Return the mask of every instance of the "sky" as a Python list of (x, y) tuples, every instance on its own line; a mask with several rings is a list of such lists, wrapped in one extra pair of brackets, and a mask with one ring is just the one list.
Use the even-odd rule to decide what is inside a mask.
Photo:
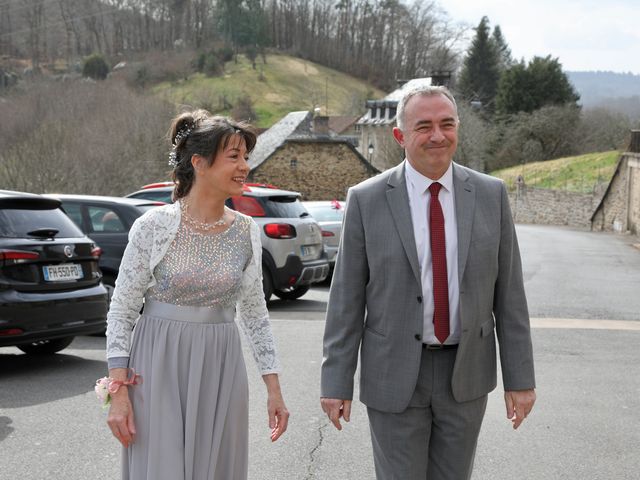
[(528, 62), (534, 55), (558, 57), (564, 71), (579, 71), (596, 70), (640, 74), (640, 0), (439, 0), (440, 5), (454, 22), (463, 22), (476, 27), (484, 14), (488, 17), (492, 28), (499, 25), (515, 60), (523, 58)]

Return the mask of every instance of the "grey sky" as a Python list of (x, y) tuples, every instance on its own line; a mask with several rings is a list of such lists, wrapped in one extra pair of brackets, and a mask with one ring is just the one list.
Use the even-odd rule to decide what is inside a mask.
[(438, 0), (441, 6), (454, 22), (463, 22), (476, 27), (483, 15), (488, 16), (492, 26), (499, 24), (515, 59), (528, 60), (535, 55), (540, 56), (552, 55), (559, 58), (564, 70), (578, 71), (593, 70), (640, 73), (640, 0), (511, 0)]

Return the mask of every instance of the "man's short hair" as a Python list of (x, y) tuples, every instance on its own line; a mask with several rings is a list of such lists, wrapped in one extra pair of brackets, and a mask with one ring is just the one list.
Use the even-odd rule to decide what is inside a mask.
[(456, 101), (451, 92), (444, 86), (432, 86), (430, 85), (426, 86), (424, 85), (410, 89), (404, 93), (398, 103), (396, 118), (397, 127), (401, 130), (404, 130), (404, 111), (409, 100), (416, 95), (425, 96), (443, 95), (451, 101), (454, 107), (456, 120), (459, 121)]

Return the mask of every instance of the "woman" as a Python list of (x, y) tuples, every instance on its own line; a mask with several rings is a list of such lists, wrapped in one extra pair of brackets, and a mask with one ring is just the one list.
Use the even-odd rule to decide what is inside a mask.
[[(123, 479), (219, 480), (246, 479), (248, 440), (248, 384), (235, 315), (244, 331), (267, 388), (269, 422), (273, 442), (286, 430), (289, 415), (281, 395), (278, 377), (279, 368), (262, 288), (260, 231), (251, 218), (225, 207), (225, 199), (242, 194), (244, 181), (249, 171), (246, 156), (255, 147), (256, 137), (247, 126), (222, 117), (212, 117), (203, 111), (195, 111), (175, 117), (171, 130), (173, 149), (169, 157), (173, 170), (175, 204), (150, 210), (133, 224), (108, 314), (107, 349), (109, 376), (118, 384), (127, 380), (131, 368), (144, 379), (140, 385), (124, 385), (112, 394), (108, 423), (114, 435), (124, 446)], [(139, 315), (144, 299), (144, 312)]]

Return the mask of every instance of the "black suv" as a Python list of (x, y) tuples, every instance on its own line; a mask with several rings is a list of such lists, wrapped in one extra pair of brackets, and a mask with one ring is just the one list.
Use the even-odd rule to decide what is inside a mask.
[(107, 308), (107, 292), (101, 281), (102, 276), (98, 266), (100, 251), (93, 241), (86, 237), (61, 210), (60, 201), (33, 194), (0, 190), (0, 346), (16, 346), (26, 353), (43, 354), (55, 353), (67, 347), (76, 335), (98, 333), (104, 330)]

